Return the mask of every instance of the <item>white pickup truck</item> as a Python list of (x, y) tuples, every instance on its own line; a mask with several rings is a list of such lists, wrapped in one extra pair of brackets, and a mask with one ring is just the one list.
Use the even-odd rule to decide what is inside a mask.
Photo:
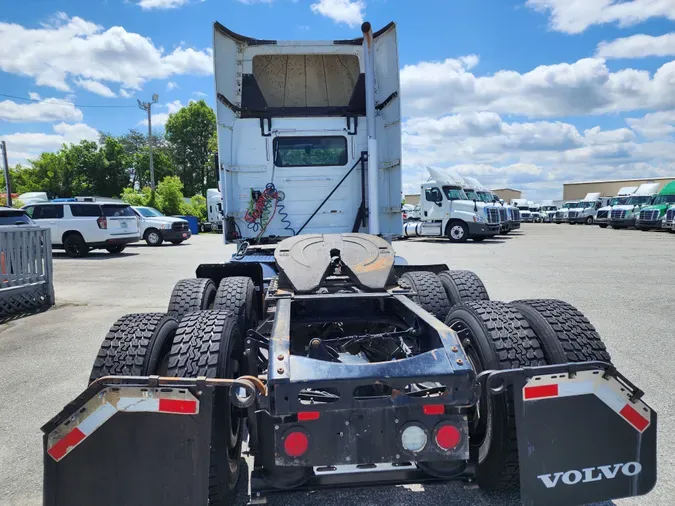
[(191, 237), (191, 232), (187, 221), (180, 218), (166, 216), (159, 211), (151, 207), (139, 206), (134, 206), (133, 210), (139, 219), (141, 236), (149, 246), (160, 246), (165, 240), (175, 245), (180, 244)]

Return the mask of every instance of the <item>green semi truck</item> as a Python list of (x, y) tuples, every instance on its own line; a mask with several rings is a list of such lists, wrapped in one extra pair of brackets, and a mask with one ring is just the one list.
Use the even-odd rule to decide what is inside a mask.
[(636, 228), (645, 231), (653, 229), (661, 229), (664, 218), (669, 207), (675, 204), (675, 181), (671, 181), (670, 183), (666, 184), (656, 197), (651, 205), (642, 209), (636, 219)]

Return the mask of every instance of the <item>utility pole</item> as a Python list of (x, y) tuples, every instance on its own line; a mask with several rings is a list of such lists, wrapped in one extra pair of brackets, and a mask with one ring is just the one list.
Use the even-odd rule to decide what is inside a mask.
[(3, 156), (4, 172), (6, 192), (6, 203), (7, 207), (12, 207), (11, 187), (7, 153), (6, 143), (3, 139), (0, 144), (2, 148)]
[(153, 104), (157, 103), (158, 99), (158, 94), (153, 94), (152, 98), (152, 102), (142, 102), (137, 99), (138, 105), (140, 109), (147, 111), (148, 119), (148, 134), (149, 156), (150, 182), (151, 189), (154, 193), (155, 189), (155, 180), (154, 176), (153, 155), (152, 134), (151, 115), (151, 109)]

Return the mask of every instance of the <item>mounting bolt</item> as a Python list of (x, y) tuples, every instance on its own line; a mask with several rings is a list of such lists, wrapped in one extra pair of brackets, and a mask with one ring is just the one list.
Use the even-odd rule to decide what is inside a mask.
[(345, 425), (348, 426), (349, 426), (349, 421), (345, 421)]
[(310, 343), (310, 346), (314, 348), (318, 348), (319, 347), (321, 343), (320, 339), (312, 339)]
[(249, 339), (247, 339), (246, 343), (249, 344), (251, 344), (251, 340)]
[(456, 352), (454, 353), (458, 352), (458, 348), (455, 346), (454, 346), (451, 348), (452, 352)]
[(280, 374), (284, 374), (285, 370), (283, 367), (279, 367), (277, 370), (277, 373)]
[(283, 354), (279, 354), (277, 357), (277, 358), (279, 361), (283, 361), (284, 360), (284, 356)]
[(398, 424), (399, 422), (399, 420), (397, 419), (395, 419), (395, 424)]
[(398, 454), (396, 454), (395, 457), (396, 459), (400, 459), (400, 455)]
[(459, 365), (463, 365), (463, 360), (461, 359), (457, 359), (456, 363)]
[(470, 340), (469, 339), (465, 339), (462, 341), (462, 345), (466, 347), (470, 346), (471, 344)]
[(280, 426), (279, 428), (279, 425), (276, 425), (274, 426), (275, 430), (279, 430)]
[(351, 460), (349, 456), (347, 456), (346, 459), (347, 463), (348, 462)]

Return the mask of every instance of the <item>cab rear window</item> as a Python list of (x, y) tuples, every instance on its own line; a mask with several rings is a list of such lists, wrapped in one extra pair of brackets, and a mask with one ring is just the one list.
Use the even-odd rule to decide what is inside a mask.
[(133, 211), (131, 207), (127, 205), (103, 205), (101, 206), (103, 213), (103, 215), (107, 217), (136, 217), (136, 215)]
[(316, 137), (277, 137), (274, 141), (274, 162), (276, 166), (282, 167), (340, 166), (348, 164), (347, 143), (346, 138), (341, 136), (318, 136)]

